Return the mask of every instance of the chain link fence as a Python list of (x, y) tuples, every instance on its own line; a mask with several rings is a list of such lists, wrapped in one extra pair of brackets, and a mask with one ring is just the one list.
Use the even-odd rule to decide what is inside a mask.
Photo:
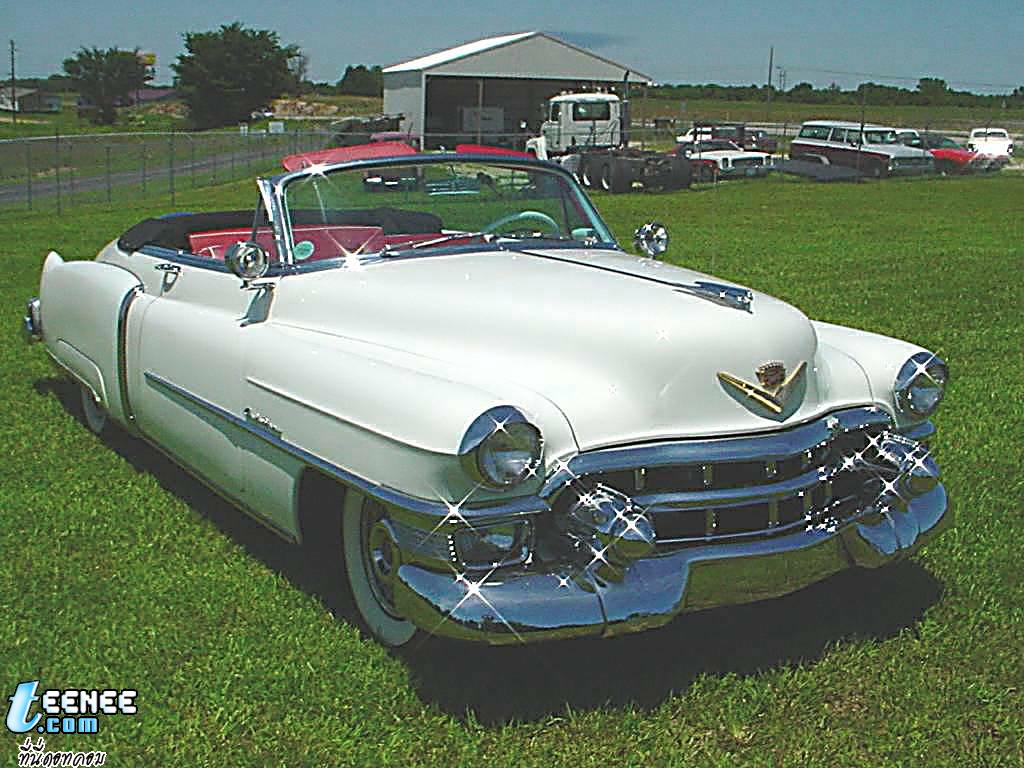
[(307, 130), (273, 134), (263, 132), (139, 133), (73, 135), (0, 140), (0, 211), (53, 210), (58, 213), (77, 204), (139, 199), (152, 196), (173, 203), (180, 191), (249, 178), (278, 169), (282, 156), (327, 147), (332, 137), (329, 131)]
[[(181, 191), (256, 177), (280, 170), (280, 159), (286, 155), (322, 149), (339, 144), (357, 144), (372, 140), (370, 135), (354, 134), (339, 137), (327, 127), (280, 133), (253, 132), (170, 132), (89, 134), (0, 140), (0, 213), (29, 210), (60, 211), (84, 203), (112, 203), (149, 198), (173, 205)], [(674, 146), (676, 135), (685, 131), (694, 121), (663, 118), (649, 118), (632, 124), (629, 143), (639, 148), (664, 151)], [(520, 132), (507, 134), (433, 134), (423, 137), (428, 146), (452, 149), (459, 143), (482, 143), (524, 150), (529, 134)], [(777, 140), (776, 154), (786, 154), (790, 141), (800, 129), (800, 123), (746, 123), (748, 129), (762, 129)], [(420, 137), (390, 134), (386, 137), (417, 144)], [(956, 129), (948, 134), (962, 139), (967, 133)]]

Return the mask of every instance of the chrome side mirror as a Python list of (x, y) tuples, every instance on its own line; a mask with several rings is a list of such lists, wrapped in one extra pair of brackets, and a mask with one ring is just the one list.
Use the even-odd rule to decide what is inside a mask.
[(265, 275), (269, 268), (269, 254), (264, 247), (253, 241), (245, 241), (236, 243), (229, 247), (225, 255), (225, 263), (234, 274), (245, 281), (257, 280)]
[(633, 243), (638, 252), (650, 258), (657, 258), (667, 250), (669, 242), (669, 235), (665, 226), (657, 222), (649, 222), (635, 230)]

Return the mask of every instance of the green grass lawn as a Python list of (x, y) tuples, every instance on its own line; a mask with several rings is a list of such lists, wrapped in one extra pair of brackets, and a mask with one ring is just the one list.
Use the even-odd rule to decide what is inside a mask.
[[(152, 450), (125, 438), (99, 441), (78, 420), (42, 348), (22, 346), (18, 332), (24, 298), (36, 294), (41, 260), (50, 247), (70, 258), (87, 258), (136, 219), (168, 209), (150, 199), (117, 208), (81, 205), (70, 215), (1, 213), (8, 239), (1, 295), (0, 397), (3, 401), (0, 556), (0, 689), (6, 699), (19, 681), (40, 679), (43, 688), (137, 687), (139, 715), (101, 718), (99, 735), (48, 737), (48, 749), (107, 749), (107, 765), (407, 765), (1020, 766), (1024, 760), (1024, 627), (1022, 429), (1024, 422), (1024, 311), (1021, 306), (1024, 179), (1008, 174), (998, 178), (910, 180), (839, 186), (774, 179), (730, 183), (678, 193), (598, 197), (598, 205), (624, 243), (635, 225), (653, 217), (668, 224), (673, 238), (670, 260), (774, 292), (818, 318), (911, 339), (946, 356), (953, 374), (947, 402), (938, 414), (936, 451), (956, 512), (956, 526), (917, 557), (881, 572), (846, 573), (789, 597), (755, 605), (685, 616), (665, 629), (618, 639), (499, 649), (432, 642), (393, 655), (329, 613), (299, 554), (216, 498)], [(251, 205), (254, 191), (249, 183), (182, 192), (177, 207), (198, 210)], [(0, 738), (0, 761), (14, 762), (20, 737)]]

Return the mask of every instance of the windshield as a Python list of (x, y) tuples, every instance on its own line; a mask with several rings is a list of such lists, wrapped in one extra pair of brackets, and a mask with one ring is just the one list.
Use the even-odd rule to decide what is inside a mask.
[(693, 146), (693, 151), (698, 153), (703, 152), (730, 150), (736, 151), (740, 148), (735, 144), (726, 140), (711, 140), (699, 142)]
[(893, 144), (897, 143), (897, 139), (895, 131), (891, 130), (869, 130), (864, 131), (864, 143), (871, 144)]
[(578, 186), (562, 173), (540, 167), (510, 163), (453, 161), (442, 159), (395, 165), (367, 165), (314, 172), (292, 179), (285, 188), (285, 201), (295, 262), (368, 256), (387, 257), (460, 246), (504, 248), (519, 243), (533, 247), (615, 245), (615, 241)]

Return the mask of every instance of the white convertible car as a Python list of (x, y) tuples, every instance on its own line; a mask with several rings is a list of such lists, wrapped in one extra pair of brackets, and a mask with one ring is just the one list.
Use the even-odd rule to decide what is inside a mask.
[(927, 447), (948, 374), (943, 361), (914, 344), (812, 320), (781, 300), (655, 259), (668, 243), (664, 227), (649, 224), (636, 231), (640, 256), (625, 253), (571, 175), (547, 163), (481, 148), (425, 155), (395, 144), (290, 160), (292, 171), (259, 181), (255, 210), (167, 215), (140, 222), (101, 250), (95, 260), (67, 261), (50, 252), (43, 266), (40, 297), (28, 303), (23, 329), (81, 389), (85, 421), (97, 433), (114, 424), (154, 444), (212, 487), (290, 541), (303, 544), (342, 587), (346, 581), (368, 629), (388, 646), (405, 644), (418, 632), (493, 643), (613, 635), (661, 626), (683, 612), (780, 596), (852, 567), (877, 567), (909, 555), (948, 524), (947, 496)]

